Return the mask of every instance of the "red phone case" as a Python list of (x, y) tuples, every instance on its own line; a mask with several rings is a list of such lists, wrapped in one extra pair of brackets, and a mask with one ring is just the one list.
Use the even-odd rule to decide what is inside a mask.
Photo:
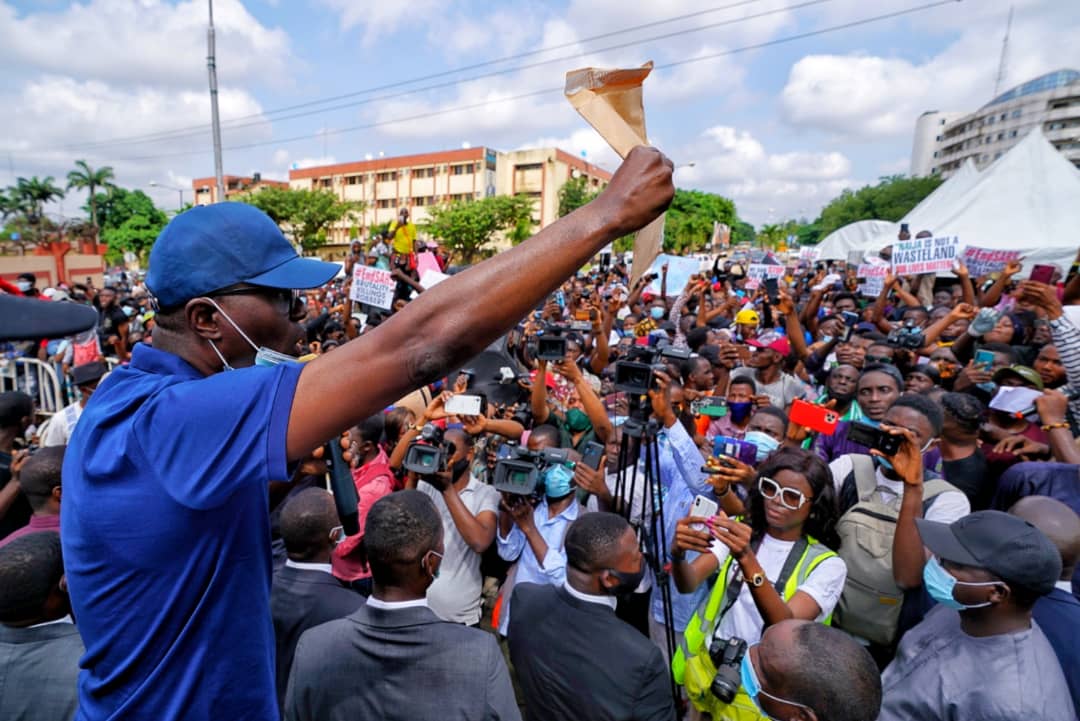
[(814, 431), (827, 435), (834, 435), (840, 418), (839, 414), (830, 409), (795, 398), (792, 404), (789, 416), (791, 422), (796, 423)]

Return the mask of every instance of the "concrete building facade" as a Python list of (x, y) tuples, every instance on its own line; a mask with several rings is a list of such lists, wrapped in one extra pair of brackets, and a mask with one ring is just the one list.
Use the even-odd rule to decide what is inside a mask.
[(331, 229), (327, 246), (346, 246), (352, 236), (368, 239), (368, 228), (394, 220), (401, 207), (409, 208), (411, 219), (418, 224), (426, 220), (428, 207), (448, 202), (475, 200), (490, 196), (525, 194), (534, 200), (534, 224), (541, 229), (558, 217), (558, 192), (571, 177), (584, 176), (591, 187), (598, 189), (612, 178), (610, 172), (556, 148), (548, 148), (501, 152), (485, 147), (472, 148), (367, 160), (301, 169), (290, 171), (290, 187), (300, 189), (321, 189), (331, 191), (343, 199), (363, 202), (366, 208), (350, 223), (342, 223)]
[(917, 122), (911, 164), (911, 174), (919, 176), (937, 174), (946, 177), (957, 171), (967, 158), (971, 158), (978, 169), (982, 170), (1010, 149), (1034, 127), (1040, 126), (1048, 140), (1073, 163), (1080, 167), (1080, 70), (1062, 69), (1034, 78), (999, 95), (975, 112), (961, 117), (935, 111), (923, 114)]
[[(277, 187), (286, 188), (290, 186), (287, 182), (264, 179), (257, 173), (252, 176), (223, 175), (224, 180), (226, 200), (231, 198), (238, 194), (256, 191), (264, 187)], [(207, 178), (197, 178), (192, 181), (192, 186), (194, 193), (193, 205), (208, 205), (219, 201), (215, 178), (211, 176)]]

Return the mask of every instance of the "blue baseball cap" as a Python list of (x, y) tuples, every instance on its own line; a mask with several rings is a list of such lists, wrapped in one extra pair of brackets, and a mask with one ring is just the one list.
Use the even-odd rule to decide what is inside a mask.
[(163, 308), (178, 306), (187, 301), (239, 283), (285, 289), (304, 289), (318, 287), (332, 280), (340, 270), (339, 265), (299, 256), (273, 220), (260, 209), (244, 203), (226, 202), (192, 208), (176, 216), (160, 233), (151, 251), (145, 284)]

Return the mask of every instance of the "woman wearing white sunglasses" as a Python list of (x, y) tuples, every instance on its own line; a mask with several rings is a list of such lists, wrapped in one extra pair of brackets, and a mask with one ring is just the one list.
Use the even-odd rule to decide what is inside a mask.
[[(674, 578), (679, 591), (687, 594), (706, 582), (713, 584), (711, 593), (689, 622), (684, 643), (671, 663), (677, 681), (683, 685), (701, 718), (741, 720), (766, 718), (743, 688), (730, 703), (724, 703), (709, 690), (717, 669), (708, 651), (715, 641), (739, 639), (751, 646), (759, 642), (765, 628), (786, 619), (805, 619), (828, 623), (846, 580), (845, 563), (832, 551), (840, 545), (835, 529), (838, 518), (834, 486), (827, 465), (813, 454), (801, 449), (784, 447), (774, 453), (758, 469), (757, 478), (748, 495), (746, 520), (727, 517), (723, 512), (711, 518), (686, 517), (678, 522), (672, 548)], [(691, 562), (684, 561), (687, 550), (701, 553)]]

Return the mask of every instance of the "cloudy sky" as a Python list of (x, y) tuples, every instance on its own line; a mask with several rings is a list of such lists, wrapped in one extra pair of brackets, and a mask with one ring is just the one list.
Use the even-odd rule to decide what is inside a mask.
[[(565, 71), (584, 66), (633, 66), (652, 59), (658, 68), (646, 82), (645, 101), (651, 141), (676, 160), (678, 186), (724, 193), (735, 200), (741, 217), (755, 224), (814, 214), (840, 190), (908, 170), (914, 119), (925, 109), (973, 111), (992, 97), (1008, 8), (1015, 6), (1005, 88), (1059, 67), (1080, 68), (1080, 3), (1075, 0), (576, 0), (486, 0), (215, 0), (225, 173), (287, 178), (288, 168), (459, 147), (464, 143), (503, 150), (553, 144), (614, 170), (618, 159), (570, 108), (560, 91)], [(151, 0), (0, 0), (0, 102), (5, 116), (0, 141), (0, 186), (32, 174), (63, 177), (76, 159), (114, 167), (120, 184), (143, 188), (165, 207), (176, 207), (178, 193), (148, 186), (152, 182), (189, 188), (191, 178), (213, 174), (205, 58), (207, 2)], [(83, 199), (72, 196), (57, 211), (74, 216)]]

